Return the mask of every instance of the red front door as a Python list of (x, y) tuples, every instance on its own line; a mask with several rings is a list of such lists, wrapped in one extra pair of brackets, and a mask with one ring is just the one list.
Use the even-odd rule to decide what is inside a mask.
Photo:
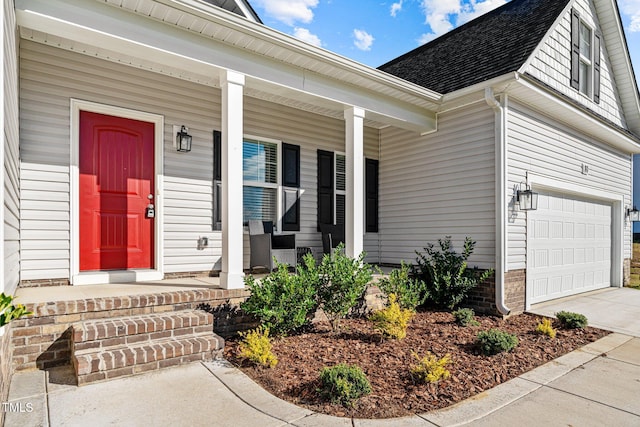
[(80, 196), (79, 200), (80, 218), (80, 271), (103, 270), (147, 269), (154, 267), (154, 219), (146, 216), (147, 205), (155, 201), (148, 198), (154, 196), (154, 124), (147, 122), (82, 111), (80, 115), (79, 167), (80, 171)]

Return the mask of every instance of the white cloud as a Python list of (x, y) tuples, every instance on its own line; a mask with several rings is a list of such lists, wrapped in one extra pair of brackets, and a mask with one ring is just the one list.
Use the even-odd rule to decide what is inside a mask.
[(308, 23), (312, 21), (314, 17), (312, 9), (318, 5), (319, 0), (255, 0), (255, 4), (264, 8), (268, 15), (288, 25), (292, 26), (297, 22)]
[(371, 49), (371, 46), (374, 40), (373, 36), (363, 30), (355, 29), (353, 31), (354, 43), (357, 48), (364, 51), (367, 51)]
[(626, 16), (630, 19), (630, 23), (628, 29), (631, 32), (640, 32), (640, 0), (619, 0), (618, 2), (620, 9), (621, 13)]
[(482, 15), (494, 9), (503, 5), (508, 1), (504, 0), (488, 0), (480, 1), (473, 0), (468, 4), (463, 6), (462, 11), (458, 15), (456, 21), (456, 27), (470, 21), (481, 15)]
[[(419, 44), (423, 44), (477, 17), (505, 4), (508, 0), (471, 0), (467, 4), (460, 0), (421, 0), (421, 7), (425, 16), (425, 23), (429, 25), (431, 32), (424, 34), (417, 40)], [(626, 0), (637, 2), (640, 0)]]
[(322, 43), (320, 39), (317, 35), (311, 33), (308, 29), (304, 28), (296, 27), (293, 34), (296, 38), (316, 46), (321, 47)]
[(390, 13), (392, 17), (395, 17), (398, 12), (402, 10), (403, 2), (403, 0), (399, 0), (398, 2), (392, 4), (390, 9)]

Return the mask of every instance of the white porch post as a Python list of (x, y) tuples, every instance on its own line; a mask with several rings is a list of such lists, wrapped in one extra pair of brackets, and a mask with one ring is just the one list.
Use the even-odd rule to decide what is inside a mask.
[(222, 287), (226, 289), (244, 288), (243, 257), (243, 162), (242, 158), (243, 142), (243, 89), (245, 82), (245, 78), (243, 74), (228, 70), (221, 70), (220, 81), (222, 92), (222, 151), (221, 155), (222, 189), (222, 270), (220, 274), (220, 282)]
[(357, 257), (363, 250), (364, 220), (364, 152), (363, 134), (364, 110), (355, 106), (344, 111), (345, 122), (346, 162), (346, 224), (345, 232), (346, 254), (351, 257)]

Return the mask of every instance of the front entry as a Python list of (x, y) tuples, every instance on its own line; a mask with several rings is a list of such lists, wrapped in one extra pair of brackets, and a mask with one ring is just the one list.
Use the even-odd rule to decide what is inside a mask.
[(154, 269), (154, 241), (155, 219), (147, 210), (148, 205), (154, 203), (154, 123), (84, 111), (80, 111), (79, 154), (79, 221), (80, 243), (79, 266), (81, 271), (144, 269)]

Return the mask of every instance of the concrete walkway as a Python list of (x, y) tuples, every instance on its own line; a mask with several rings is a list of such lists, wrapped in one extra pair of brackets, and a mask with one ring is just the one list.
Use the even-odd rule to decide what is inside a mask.
[[(70, 366), (50, 370), (18, 373), (13, 378), (6, 410), (5, 426), (102, 426), (107, 425), (130, 426), (231, 426), (235, 427), (306, 426), (452, 426), (461, 425), (484, 426), (510, 425), (527, 426), (601, 426), (605, 425), (640, 426), (640, 334), (613, 334), (449, 408), (405, 418), (384, 420), (366, 420), (337, 418), (315, 413), (280, 400), (265, 391), (241, 372), (225, 362), (197, 363), (132, 377), (80, 387), (73, 386), (74, 379)], [(611, 310), (620, 309), (615, 301), (620, 293), (613, 293), (609, 303), (599, 315), (606, 319)], [(623, 303), (640, 297), (640, 291), (630, 290), (638, 293), (625, 295)], [(573, 305), (562, 305), (562, 309), (574, 311)], [(616, 324), (616, 328), (626, 329), (628, 325)], [(595, 298), (592, 293), (584, 298)], [(586, 310), (581, 310), (591, 319)]]

